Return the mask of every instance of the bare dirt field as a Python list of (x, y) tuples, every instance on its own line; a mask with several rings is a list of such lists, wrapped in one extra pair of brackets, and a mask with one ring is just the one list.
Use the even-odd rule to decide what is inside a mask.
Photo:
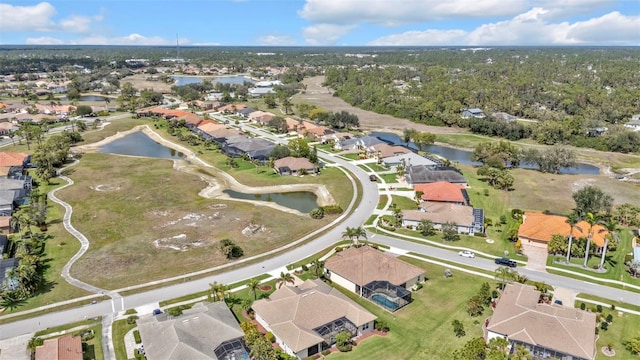
[(138, 74), (130, 76), (124, 78), (119, 81), (123, 84), (128, 82), (132, 84), (134, 88), (139, 89), (150, 89), (157, 92), (164, 93), (168, 93), (171, 91), (170, 89), (173, 84), (168, 84), (164, 82), (160, 81), (150, 81), (146, 79), (150, 76), (147, 74)]
[(407, 120), (360, 109), (349, 104), (338, 97), (334, 97), (332, 90), (322, 86), (324, 79), (324, 75), (304, 79), (303, 82), (307, 87), (306, 92), (295, 95), (291, 101), (295, 103), (308, 103), (329, 111), (338, 112), (344, 110), (357, 115), (360, 121), (360, 129), (374, 131), (372, 130), (399, 133), (405, 128), (412, 128), (419, 131), (426, 131), (438, 134), (466, 133), (466, 130), (455, 128), (430, 126), (422, 124), (418, 124)]

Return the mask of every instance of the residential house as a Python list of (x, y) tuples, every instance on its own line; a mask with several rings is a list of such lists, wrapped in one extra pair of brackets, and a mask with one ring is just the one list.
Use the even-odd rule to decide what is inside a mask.
[(250, 88), (248, 91), (248, 95), (251, 97), (263, 97), (267, 94), (275, 94), (275, 90), (273, 88), (269, 87), (261, 87), (259, 88)]
[(268, 160), (269, 155), (275, 146), (274, 144), (264, 139), (258, 138), (252, 138), (242, 135), (228, 137), (226, 141), (222, 147), (222, 152), (231, 157), (241, 157), (247, 154), (250, 159), (254, 159), (264, 161)]
[(8, 215), (3, 215), (5, 216), (0, 216), (0, 234), (10, 234), (11, 232), (11, 219), (12, 217)]
[(546, 359), (553, 358), (571, 360), (591, 360), (596, 358), (596, 314), (594, 313), (574, 308), (573, 304), (566, 306), (539, 302), (541, 293), (532, 286), (518, 283), (513, 283), (506, 285), (486, 326), (486, 341), (500, 337), (506, 339), (510, 344), (510, 352), (514, 354), (516, 346), (523, 345), (535, 359)]
[(0, 135), (8, 135), (13, 133), (19, 129), (19, 126), (16, 125), (10, 122), (3, 122), (1, 123), (0, 124)]
[(276, 160), (275, 159), (274, 166), (275, 170), (281, 175), (296, 175), (313, 174), (317, 172), (317, 167), (306, 158), (292, 157), (290, 156)]
[(31, 154), (22, 153), (8, 152), (0, 152), (0, 167), (7, 167), (16, 166), (22, 169), (29, 164), (31, 158)]
[(3, 254), (8, 251), (8, 237), (5, 235), (0, 234), (0, 258), (3, 258)]
[(423, 166), (433, 169), (437, 167), (438, 163), (431, 159), (413, 152), (409, 150), (409, 152), (392, 156), (386, 157), (381, 159), (384, 164), (389, 167), (394, 167), (398, 166), (402, 164), (406, 170), (414, 166)]
[(416, 184), (431, 183), (442, 181), (457, 184), (467, 185), (467, 180), (458, 169), (451, 167), (433, 167), (422, 165), (413, 165), (408, 167), (407, 166), (405, 178), (408, 184), (412, 186)]
[(222, 146), (228, 139), (240, 136), (244, 136), (242, 132), (238, 129), (223, 127), (225, 128), (219, 128), (214, 130), (210, 130), (206, 132), (206, 137), (216, 142)]
[(43, 345), (36, 347), (35, 354), (35, 360), (82, 360), (83, 358), (82, 341), (80, 336), (73, 336), (73, 334), (68, 334), (60, 337), (44, 340)]
[(484, 113), (481, 109), (477, 108), (471, 108), (469, 109), (464, 109), (462, 112), (462, 117), (466, 119), (467, 118), (484, 118), (486, 117)]
[(411, 150), (403, 146), (393, 145), (388, 144), (383, 142), (384, 143), (374, 144), (371, 148), (367, 149), (369, 156), (375, 156), (379, 160), (386, 158), (413, 153)]
[(21, 176), (25, 179), (16, 179), (0, 178), (0, 216), (10, 216), (15, 208), (25, 204), (28, 200), (28, 196), (32, 185), (32, 179), (28, 176)]
[(439, 181), (439, 182), (420, 184), (414, 185), (414, 192), (422, 192), (421, 199), (422, 201), (451, 203), (461, 205), (469, 205), (469, 197), (465, 188), (463, 185), (450, 183), (445, 181)]
[(257, 124), (265, 125), (267, 124), (276, 117), (274, 114), (258, 110), (251, 113), (248, 117), (248, 119), (252, 122), (259, 123)]
[[(571, 227), (567, 222), (567, 217), (534, 212), (526, 212), (523, 216), (523, 221), (518, 230), (518, 237), (523, 247), (533, 246), (546, 248), (549, 242), (555, 234), (561, 235), (567, 238), (571, 231)], [(595, 224), (592, 229), (590, 224), (583, 220), (573, 227), (573, 238), (587, 238), (591, 230), (591, 240), (597, 247), (597, 251), (603, 248), (608, 231), (601, 224)]]
[(640, 119), (635, 119), (637, 120), (632, 120), (625, 123), (624, 126), (631, 129), (633, 131), (640, 131)]
[(416, 227), (420, 225), (421, 221), (426, 220), (432, 221), (435, 229), (441, 229), (443, 224), (448, 222), (455, 224), (458, 232), (470, 235), (484, 232), (484, 213), (483, 209), (479, 209), (468, 206), (444, 202), (427, 202), (422, 203), (419, 210), (402, 210), (402, 224), (406, 227), (411, 226)]
[(517, 118), (513, 115), (503, 112), (495, 112), (490, 115), (494, 118), (508, 122), (516, 121)]
[(238, 113), (238, 115), (244, 117), (244, 118), (248, 118), (251, 113), (258, 111), (258, 110), (248, 107), (247, 108), (239, 110)]
[(243, 341), (244, 334), (235, 317), (224, 301), (210, 303), (197, 303), (190, 309), (184, 310), (182, 315), (175, 317), (165, 314), (142, 316), (138, 321), (138, 327), (144, 348), (146, 359), (151, 360), (171, 360), (196, 359), (200, 360), (215, 359), (223, 360), (232, 359), (248, 359), (248, 349)]
[(384, 143), (385, 142), (376, 137), (370, 136), (365, 136), (359, 137), (352, 138), (337, 142), (334, 145), (334, 149), (339, 150), (347, 151), (348, 150), (364, 150), (372, 147), (375, 145)]
[(247, 108), (247, 106), (242, 104), (227, 104), (217, 108), (217, 111), (228, 114), (236, 114), (246, 108)]
[(257, 300), (252, 306), (256, 321), (275, 336), (276, 342), (287, 354), (303, 359), (319, 353), (335, 344), (335, 336), (346, 330), (352, 338), (373, 331), (375, 316), (348, 298), (338, 290), (317, 279), (308, 280), (297, 286), (284, 286), (272, 293), (268, 298)]
[(197, 126), (194, 130), (195, 133), (200, 135), (204, 137), (205, 139), (207, 138), (211, 138), (210, 134), (208, 133), (213, 132), (217, 130), (226, 128), (226, 125), (218, 123), (218, 122), (210, 120), (202, 120)]
[(325, 276), (335, 283), (379, 305), (388, 310), (395, 311), (410, 303), (412, 299), (410, 289), (416, 284), (425, 280), (425, 270), (405, 262), (389, 254), (380, 251), (370, 246), (363, 246), (359, 247), (351, 247), (335, 254), (325, 261)]

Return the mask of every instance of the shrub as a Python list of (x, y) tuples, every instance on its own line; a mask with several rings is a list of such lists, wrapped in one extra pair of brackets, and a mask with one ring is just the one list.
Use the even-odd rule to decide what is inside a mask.
[(305, 264), (304, 263), (301, 267), (302, 270), (306, 272), (307, 271), (309, 270), (309, 267)]
[(341, 352), (350, 352), (352, 349), (352, 345), (349, 343), (345, 343), (347, 344), (336, 345), (336, 348)]
[(266, 339), (271, 343), (274, 343), (275, 341), (275, 337), (273, 333), (269, 332), (268, 331), (265, 335)]
[(139, 317), (135, 315), (127, 317), (127, 324), (131, 325), (135, 324)]
[(321, 352), (322, 354), (322, 355), (326, 356), (330, 354), (331, 354), (331, 350), (330, 349), (326, 349)]
[(600, 328), (605, 331), (609, 330), (608, 329), (608, 324), (607, 322), (603, 322), (600, 324)]
[(389, 325), (383, 320), (375, 320), (374, 323), (374, 327), (375, 329), (380, 331), (387, 332), (390, 330)]
[(523, 214), (524, 214), (523, 210), (516, 208), (515, 208), (511, 210), (511, 215), (513, 219), (517, 220), (521, 219)]
[(585, 310), (586, 309), (586, 305), (583, 301), (580, 305), (580, 309), (583, 310)]
[(615, 305), (612, 304), (611, 306), (611, 310), (614, 311), (615, 311)]
[(134, 330), (133, 334), (134, 338), (136, 344), (140, 344), (142, 342), (141, 339), (140, 334), (138, 330)]
[(343, 248), (339, 246), (335, 248), (335, 252), (339, 252), (343, 251)]
[(603, 307), (602, 309), (602, 305), (598, 304), (597, 303), (596, 310), (598, 313), (602, 313)]
[(613, 318), (612, 314), (608, 314), (606, 317), (606, 321), (609, 323), (612, 323), (613, 319)]
[(321, 219), (324, 217), (325, 213), (324, 209), (320, 207), (315, 209), (314, 209), (309, 213), (312, 219)]
[(329, 205), (322, 207), (322, 208), (325, 214), (329, 215), (334, 214), (340, 214), (344, 211), (343, 210), (339, 205)]
[(452, 321), (452, 323), (453, 329), (456, 336), (457, 337), (462, 337), (466, 335), (463, 324), (458, 320), (456, 319)]

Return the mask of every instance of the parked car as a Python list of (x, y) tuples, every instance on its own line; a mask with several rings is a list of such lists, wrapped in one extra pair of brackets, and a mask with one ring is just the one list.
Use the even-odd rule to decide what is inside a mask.
[(563, 305), (563, 302), (561, 300), (557, 299), (555, 301), (554, 299), (554, 303), (559, 305)]
[(159, 309), (154, 309), (153, 311), (153, 315), (158, 315), (162, 314), (162, 311)]
[(467, 250), (463, 250), (465, 251), (460, 251), (459, 254), (460, 256), (469, 258), (473, 258), (475, 257), (475, 253), (471, 251)]
[(377, 182), (377, 178), (375, 174), (374, 176), (373, 174), (369, 176), (370, 181), (375, 182)]
[(496, 258), (495, 260), (495, 264), (511, 267), (516, 267), (517, 265), (518, 264), (514, 261), (509, 259), (510, 258), (506, 258), (502, 257), (504, 258)]

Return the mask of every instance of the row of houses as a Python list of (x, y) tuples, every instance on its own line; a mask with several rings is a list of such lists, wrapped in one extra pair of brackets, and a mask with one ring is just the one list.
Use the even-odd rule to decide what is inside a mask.
[(33, 179), (25, 173), (25, 169), (30, 165), (30, 155), (25, 153), (0, 152), (0, 259), (0, 290), (9, 289), (14, 289), (17, 285), (14, 280), (9, 276), (10, 272), (18, 266), (19, 262), (19, 258), (5, 258), (5, 254), (9, 252), (7, 235), (11, 232), (11, 220), (13, 212), (21, 206), (29, 202), (29, 195), (33, 185)]

